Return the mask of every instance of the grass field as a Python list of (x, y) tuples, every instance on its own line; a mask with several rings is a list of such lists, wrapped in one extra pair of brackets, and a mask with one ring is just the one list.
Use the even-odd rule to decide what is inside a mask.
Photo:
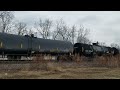
[(80, 67), (82, 68), (59, 68), (59, 70), (43, 71), (45, 70), (35, 71), (26, 71), (28, 70), (17, 71), (1, 72), (0, 74), (0, 78), (3, 79), (120, 79), (120, 68), (113, 68), (115, 69), (97, 67), (98, 68), (94, 67), (89, 68), (84, 68)]
[[(0, 72), (0, 79), (120, 79), (120, 70), (119, 66), (118, 68), (102, 67), (98, 67), (84, 66), (79, 65), (75, 63), (74, 64), (72, 63), (70, 64), (66, 63), (62, 64), (64, 63), (47, 63), (47, 67), (46, 65), (40, 65), (36, 64), (32, 65), (29, 65), (29, 67), (16, 70), (15, 69), (9, 70), (4, 70)], [(23, 67), (22, 64), (21, 67)]]
[[(15, 65), (9, 65), (5, 64), (5, 65), (0, 64), (0, 79), (120, 79), (120, 61), (119, 57), (115, 57), (105, 58), (101, 57), (96, 59), (95, 59), (92, 61), (86, 61), (82, 59), (78, 60), (74, 62), (38, 62), (33, 64), (17, 65), (19, 66), (18, 69), (11, 68), (9, 68), (13, 66), (16, 67)], [(2, 69), (3, 68), (5, 69)]]

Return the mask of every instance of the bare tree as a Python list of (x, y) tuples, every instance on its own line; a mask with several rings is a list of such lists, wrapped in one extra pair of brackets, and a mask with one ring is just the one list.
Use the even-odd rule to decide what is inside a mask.
[(33, 33), (35, 38), (36, 36), (37, 38), (37, 32), (35, 32), (33, 28), (29, 28), (28, 30), (27, 28), (27, 35), (30, 35), (30, 37)]
[(14, 15), (12, 11), (0, 11), (0, 22), (1, 32), (3, 33), (8, 32), (11, 28), (11, 23), (14, 17)]
[(120, 49), (120, 46), (117, 44), (113, 43), (112, 42), (111, 47), (116, 47), (114, 48)]
[(71, 36), (70, 28), (69, 28), (63, 20), (64, 19), (61, 19), (56, 22), (55, 31), (53, 33), (53, 38), (54, 40), (58, 40), (69, 41)]
[(71, 36), (70, 37), (70, 32), (68, 31), (69, 29), (70, 28), (66, 26), (68, 25), (63, 25), (61, 29), (60, 29), (58, 33), (60, 34), (58, 35), (62, 37), (60, 38), (64, 41), (69, 41), (69, 40)]
[(35, 23), (35, 27), (42, 37), (42, 38), (47, 39), (49, 36), (50, 38), (50, 30), (52, 25), (52, 21), (49, 19), (42, 20), (41, 17), (38, 22)]
[(19, 21), (15, 23), (15, 31), (17, 34), (18, 35), (23, 35), (27, 34), (27, 24), (23, 22), (19, 22)]
[(82, 26), (81, 25), (78, 31), (77, 42), (82, 43), (86, 43), (86, 44), (90, 43), (90, 40), (86, 37), (89, 35), (90, 31)]
[(29, 28), (28, 35), (34, 34), (34, 32), (31, 28), (30, 30)]
[(58, 31), (53, 31), (52, 35), (52, 39), (55, 40), (56, 40), (58, 35)]
[(103, 42), (99, 42), (99, 45), (104, 46), (106, 46), (106, 43)]
[(54, 40), (58, 39), (59, 35), (60, 30), (61, 32), (62, 26), (64, 23), (62, 19), (60, 21), (56, 21), (55, 30), (54, 32), (53, 30), (53, 40)]
[(71, 41), (74, 45), (75, 42), (76, 32), (76, 26), (74, 24), (71, 29), (71, 33), (70, 31), (71, 35)]

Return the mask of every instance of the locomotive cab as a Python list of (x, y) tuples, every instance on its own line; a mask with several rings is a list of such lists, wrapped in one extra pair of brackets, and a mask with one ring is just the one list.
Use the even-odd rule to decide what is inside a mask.
[(92, 45), (84, 44), (80, 43), (76, 43), (74, 46), (74, 49), (73, 54), (79, 54), (81, 57), (81, 55), (86, 56), (92, 56), (93, 54), (93, 52)]

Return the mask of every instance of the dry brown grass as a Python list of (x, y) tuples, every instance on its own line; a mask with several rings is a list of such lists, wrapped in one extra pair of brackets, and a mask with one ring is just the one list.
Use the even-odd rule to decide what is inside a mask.
[(51, 71), (53, 70), (47, 71), (42, 70), (34, 71), (27, 71), (11, 72), (1, 72), (0, 74), (0, 78), (3, 79), (120, 79), (120, 68), (116, 68), (112, 69), (114, 68), (97, 67), (84, 67), (78, 68), (80, 67), (76, 68), (69, 68), (65, 67), (67, 68), (62, 68), (62, 71)]
[(97, 56), (93, 58), (88, 57), (90, 58), (88, 58), (83, 56), (79, 57), (81, 56), (77, 55), (73, 58), (73, 62), (74, 60), (77, 64), (78, 63), (83, 66), (87, 66), (98, 67), (104, 67), (115, 68), (120, 67), (120, 55), (112, 56), (111, 55), (107, 56)]
[(67, 57), (66, 56), (62, 56), (60, 60), (62, 61), (56, 62), (52, 62), (51, 59), (45, 60), (44, 61), (43, 55), (38, 55), (33, 59), (34, 63), (29, 66), (31, 67), (30, 70), (36, 70), (34, 69), (39, 70), (43, 70), (50, 71), (48, 70), (58, 71), (56, 70), (61, 71), (61, 67), (72, 67), (76, 68), (81, 67), (103, 67), (112, 68), (116, 68), (120, 67), (120, 55), (114, 56), (105, 56), (97, 57), (97, 56), (93, 58), (90, 58), (82, 56), (80, 57), (79, 55), (75, 55), (72, 59), (74, 61), (70, 62), (67, 61), (69, 61)]
[(118, 56), (103, 56), (94, 58), (93, 63), (93, 67), (94, 65), (97, 66), (101, 67), (105, 66), (103, 67), (115, 68), (120, 67), (120, 55), (116, 55)]
[[(49, 79), (83, 79), (102, 79), (106, 78), (108, 79), (115, 78), (113, 79), (120, 78), (120, 55), (114, 56), (104, 56), (92, 58), (80, 57), (77, 54), (74, 58), (73, 56), (73, 61), (71, 62), (65, 61), (64, 63), (64, 60), (61, 62), (52, 62), (51, 59), (45, 60), (44, 61), (43, 55), (38, 55), (33, 58), (34, 59), (34, 63), (27, 64), (27, 66), (22, 64), (20, 68), (20, 63), (18, 69), (19, 70), (14, 71), (12, 67), (11, 69), (13, 70), (5, 71), (1, 71), (0, 76), (0, 78), (28, 78)], [(1, 69), (2, 67), (6, 69), (9, 68), (9, 70), (11, 66), (15, 66), (17, 65), (12, 65), (6, 66), (0, 65)], [(63, 57), (61, 58), (65, 59)]]

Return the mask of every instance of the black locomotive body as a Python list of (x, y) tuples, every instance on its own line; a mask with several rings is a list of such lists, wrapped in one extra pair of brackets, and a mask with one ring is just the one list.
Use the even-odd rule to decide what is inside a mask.
[(89, 45), (90, 44), (77, 43), (73, 45), (75, 46), (74, 47), (73, 54), (80, 54), (78, 55), (83, 56), (81, 55), (91, 57), (97, 56), (110, 55), (118, 55), (119, 54), (119, 50), (114, 47), (111, 47), (101, 46), (97, 44)]
[(28, 56), (32, 54), (40, 54), (38, 53), (47, 54), (68, 54), (72, 53), (73, 46), (72, 43), (64, 41), (54, 40), (47, 39), (37, 38), (33, 36), (29, 36), (27, 35), (23, 36), (10, 34), (2, 33), (0, 33), (0, 54), (3, 55), (7, 55), (7, 56), (12, 58), (14, 56)]
[(118, 55), (119, 54), (119, 50), (117, 48), (113, 47), (111, 48), (112, 52), (113, 55)]
[(81, 43), (77, 43), (75, 44), (74, 45), (74, 49), (73, 54), (79, 54), (80, 56), (84, 55), (85, 56), (93, 56), (93, 50), (92, 45), (85, 44)]
[(101, 56), (102, 56), (104, 52), (101, 46), (95, 45), (91, 46), (93, 47), (93, 51), (94, 55)]

